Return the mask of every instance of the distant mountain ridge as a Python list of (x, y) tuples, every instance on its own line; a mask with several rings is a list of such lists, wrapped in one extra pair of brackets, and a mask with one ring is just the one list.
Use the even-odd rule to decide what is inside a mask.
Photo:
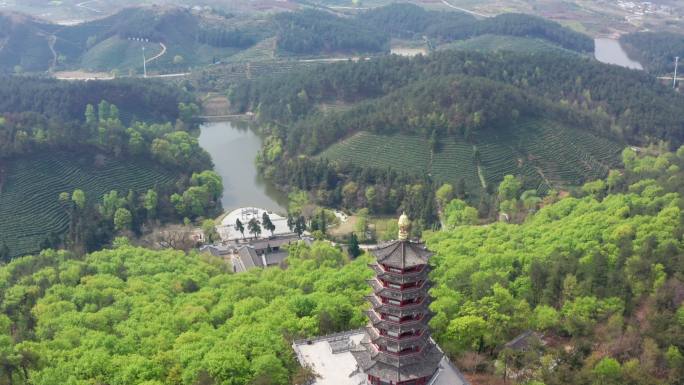
[(138, 71), (142, 64), (142, 47), (148, 49), (148, 59), (161, 52), (160, 43), (164, 43), (169, 50), (154, 63), (162, 68), (185, 65), (210, 64), (213, 59), (253, 45), (259, 40), (258, 31), (245, 26), (232, 15), (198, 12), (183, 8), (165, 7), (140, 7), (125, 9), (108, 17), (76, 25), (66, 26), (48, 23), (20, 14), (0, 14), (0, 72), (21, 71), (39, 72), (54, 69), (80, 69), (106, 71), (115, 69)]
[(391, 39), (407, 40), (429, 47), (484, 35), (537, 39), (559, 49), (583, 53), (593, 51), (593, 42), (590, 38), (548, 20), (525, 14), (504, 14), (487, 20), (479, 20), (465, 13), (429, 11), (412, 4), (393, 4), (349, 16), (313, 9), (279, 13), (267, 17), (241, 16), (214, 11), (162, 6), (126, 8), (110, 16), (76, 25), (59, 25), (14, 13), (0, 13), (0, 72), (35, 72), (82, 69), (89, 71), (117, 71), (121, 74), (142, 73), (144, 47), (149, 71), (182, 72), (191, 67), (202, 66), (225, 60), (271, 39), (275, 42), (268, 56), (301, 57), (360, 54), (389, 54)]

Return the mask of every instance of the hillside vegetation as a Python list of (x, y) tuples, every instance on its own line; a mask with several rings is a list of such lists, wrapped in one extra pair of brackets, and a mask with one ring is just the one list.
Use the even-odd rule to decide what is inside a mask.
[[(48, 247), (63, 247), (78, 253), (96, 250), (110, 243), (116, 234), (124, 233), (130, 236), (141, 236), (144, 230), (163, 223), (194, 219), (213, 215), (220, 210), (221, 178), (211, 170), (213, 166), (209, 155), (200, 147), (196, 136), (198, 108), (187, 95), (177, 89), (155, 82), (139, 82), (121, 81), (70, 83), (28, 78), (8, 78), (2, 91), (7, 97), (0, 102), (0, 203), (0, 261)], [(122, 102), (121, 109), (103, 98), (109, 98)]]
[[(614, 136), (635, 144), (646, 144), (654, 140), (667, 140), (676, 145), (684, 142), (684, 97), (661, 85), (650, 75), (600, 63), (580, 56), (563, 56), (562, 60), (554, 53), (518, 54), (513, 52), (483, 53), (468, 51), (442, 51), (429, 56), (412, 58), (388, 57), (354, 63), (340, 63), (293, 72), (287, 76), (269, 77), (244, 82), (230, 91), (231, 103), (237, 111), (257, 111), (261, 120), (292, 124), (304, 118), (315, 117), (318, 105), (325, 102), (341, 102), (352, 103), (381, 97), (420, 80), (425, 84), (435, 77), (446, 76), (481, 77), (490, 80), (481, 86), (481, 103), (468, 105), (471, 116), (460, 116), (459, 119), (472, 119), (475, 113), (502, 114), (506, 112), (491, 108), (489, 104), (507, 103), (494, 93), (485, 91), (500, 86), (506, 93), (540, 100), (546, 105), (553, 104), (559, 109), (575, 111), (575, 116), (589, 114), (600, 133), (606, 136)], [(447, 125), (442, 123), (435, 127), (438, 131), (446, 131)], [(295, 130), (287, 130), (295, 138), (299, 130), (295, 123)], [(438, 111), (452, 106), (430, 107)], [(403, 100), (415, 103), (408, 94)], [(319, 145), (331, 143), (319, 141)]]
[(424, 42), (426, 38), (432, 46), (487, 34), (541, 39), (551, 45), (579, 52), (590, 52), (593, 48), (592, 40), (557, 24), (534, 16), (519, 14), (504, 14), (488, 20), (478, 20), (464, 13), (428, 11), (416, 5), (394, 4), (350, 16), (320, 10), (308, 9), (273, 14), (267, 17), (238, 15), (214, 11), (167, 7), (126, 8), (113, 15), (81, 24), (66, 26), (52, 24), (16, 14), (2, 15), (0, 30), (0, 71), (5, 72), (34, 72), (65, 69), (82, 69), (98, 71), (116, 70), (119, 75), (139, 74), (142, 70), (142, 51), (144, 47), (150, 71), (177, 72), (220, 62), (253, 61), (251, 52), (264, 43), (274, 41), (273, 47), (269, 47), (267, 56), (293, 57), (344, 54), (380, 54), (389, 52), (389, 39), (398, 38)]
[[(452, 352), (464, 353), (462, 367), (469, 370), (503, 374), (501, 365), (510, 365), (506, 374), (520, 384), (535, 380), (545, 384), (678, 384), (684, 376), (684, 326), (682, 322), (684, 277), (682, 182), (684, 147), (676, 153), (640, 156), (631, 150), (623, 152), (625, 173), (613, 171), (607, 179), (586, 184), (579, 196), (566, 198), (543, 208), (518, 225), (500, 223), (488, 226), (465, 226), (457, 220), (448, 223), (450, 230), (428, 234), (427, 243), (436, 253), (433, 279), (439, 284), (432, 292), (436, 299), (431, 308), (438, 313), (431, 323), (442, 346)], [(501, 345), (528, 328), (543, 333), (544, 346), (533, 341), (529, 350), (509, 349)], [(458, 218), (464, 207), (453, 203), (453, 212), (447, 208), (448, 218)]]
[(509, 133), (481, 132), (474, 143), (465, 141), (458, 136), (441, 138), (433, 153), (431, 141), (423, 136), (397, 135), (392, 136), (360, 132), (333, 145), (321, 153), (320, 157), (338, 163), (348, 163), (361, 168), (393, 168), (417, 176), (428, 174), (440, 183), (460, 184), (465, 187), (470, 197), (480, 197), (502, 180), (505, 175), (520, 175), (526, 188), (537, 190), (542, 195), (553, 189), (560, 190), (583, 184), (585, 180), (604, 178), (610, 168), (617, 166), (622, 146), (586, 131), (560, 126), (548, 121), (528, 121), (515, 124), (509, 128)]
[(97, 105), (104, 99), (118, 107), (120, 117), (126, 124), (134, 121), (163, 122), (167, 121), (174, 122), (179, 116), (178, 105), (182, 102), (193, 102), (192, 96), (178, 88), (158, 81), (140, 79), (136, 80), (123, 79), (109, 81), (67, 82), (35, 77), (23, 77), (1, 76), (0, 81), (0, 113), (36, 113), (54, 120), (58, 119), (64, 122), (85, 121), (84, 112), (88, 104)]
[(684, 58), (684, 35), (670, 32), (638, 32), (621, 36), (620, 41), (626, 51), (632, 59), (637, 61), (643, 65), (645, 69), (658, 75), (670, 74), (674, 72), (674, 67), (675, 57)]
[(455, 40), (460, 40), (487, 34), (537, 38), (542, 39), (552, 45), (579, 52), (589, 52), (593, 50), (593, 41), (586, 36), (565, 28), (558, 24), (535, 16), (520, 14), (503, 14), (490, 19), (479, 20), (465, 13), (428, 11), (416, 5), (404, 3), (375, 8), (351, 17), (342, 17), (323, 11), (307, 10), (299, 12), (278, 14), (274, 19), (276, 25), (278, 46), (280, 50), (298, 54), (386, 52), (389, 48), (389, 38), (396, 38), (417, 40), (430, 39), (434, 45)]
[[(47, 152), (5, 161), (0, 159), (0, 223), (0, 245), (8, 246), (10, 257), (38, 252), (45, 243), (65, 233), (69, 227), (70, 218), (69, 211), (58, 199), (60, 193), (80, 189), (91, 199), (99, 198), (113, 190), (125, 192), (131, 190), (141, 194), (151, 189), (166, 192), (178, 177), (168, 170), (143, 162), (105, 157), (94, 152), (83, 152), (76, 154), (57, 152)], [(86, 229), (85, 239), (97, 238), (92, 229)]]
[(485, 52), (508, 51), (521, 53), (526, 52), (536, 53), (541, 52), (550, 52), (559, 55), (567, 54), (568, 55), (577, 54), (577, 51), (572, 51), (550, 43), (549, 41), (539, 38), (523, 37), (488, 34), (478, 36), (463, 40), (458, 40), (453, 42), (440, 45), (436, 48), (440, 50), (454, 49)]
[[(684, 163), (684, 147), (676, 153), (639, 156), (631, 150), (624, 151), (625, 173), (613, 173), (605, 180), (585, 185), (580, 194), (548, 202), (522, 224), (465, 225), (454, 220), (464, 208), (457, 200), (450, 202), (446, 219), (448, 230), (426, 234), (428, 246), (434, 250), (431, 329), (436, 340), (466, 373), (504, 377), (515, 383), (635, 385), (676, 384), (684, 378), (683, 269), (682, 167)], [(76, 257), (68, 253), (48, 251), (38, 256), (20, 258), (0, 268), (0, 337), (4, 369), (0, 377), (5, 383), (43, 385), (88, 382), (116, 384), (147, 383), (167, 384), (226, 383), (237, 385), (307, 383), (312, 373), (297, 366), (290, 344), (293, 339), (335, 332), (364, 325), (364, 296), (369, 292), (365, 279), (372, 275), (367, 255), (349, 263), (343, 253), (327, 243), (291, 246), (285, 268), (257, 269), (240, 275), (229, 272), (225, 263), (210, 256), (133, 248), (120, 239), (116, 248)], [(524, 352), (503, 348), (503, 344), (526, 329), (543, 333), (546, 343)], [(502, 184), (500, 194), (519, 193)]]
[(28, 16), (9, 13), (0, 15), (0, 72), (5, 72), (18, 70), (35, 71), (40, 71), (48, 68), (53, 58), (48, 45), (48, 36), (58, 27), (53, 25), (36, 20)]
[(12, 14), (0, 16), (6, 22), (0, 30), (0, 56), (0, 67), (4, 72), (19, 71), (44, 71), (50, 69), (82, 68), (89, 70), (107, 71), (117, 69), (125, 75), (130, 71), (137, 74), (142, 68), (142, 47), (147, 49), (146, 57), (150, 59), (163, 51), (160, 42), (166, 46), (166, 52), (150, 64), (150, 70), (180, 70), (195, 65), (210, 64), (220, 58), (251, 46), (261, 39), (264, 32), (257, 20), (248, 25), (234, 15), (196, 12), (180, 8), (152, 7), (148, 8), (126, 8), (111, 16), (77, 25), (63, 26), (36, 21), (27, 17)]
[(341, 252), (325, 244), (317, 243), (311, 247), (297, 246), (290, 249), (287, 269), (254, 270), (244, 274), (232, 274), (224, 261), (210, 256), (170, 251), (154, 251), (126, 246), (90, 254), (81, 259), (64, 252), (46, 252), (38, 256), (22, 258), (0, 268), (0, 342), (3, 365), (0, 382), (17, 384), (54, 385), (99, 382), (115, 385), (126, 385), (143, 383), (189, 385), (200, 383), (247, 384), (289, 384), (292, 377), (300, 384), (311, 378), (307, 371), (299, 368), (290, 345), (292, 339), (329, 333), (360, 327), (365, 323), (361, 310), (367, 288), (365, 280), (372, 275), (366, 264), (371, 260), (363, 257), (349, 264)]
[[(430, 203), (441, 183), (450, 182), (470, 204), (477, 204), (481, 217), (494, 218), (497, 204), (493, 189), (507, 173), (513, 173), (526, 187), (542, 196), (551, 190), (570, 190), (590, 180), (603, 177), (615, 163), (619, 149), (627, 144), (639, 146), (665, 140), (675, 147), (684, 141), (684, 97), (661, 85), (650, 75), (602, 64), (582, 55), (559, 55), (555, 52), (519, 53), (505, 50), (491, 53), (449, 50), (409, 59), (395, 56), (309, 68), (279, 76), (245, 81), (229, 90), (231, 105), (239, 112), (254, 111), (263, 133), (269, 136), (258, 159), (263, 174), (288, 191), (306, 190), (311, 203), (358, 210), (370, 206), (373, 214), (393, 214), (398, 210), (405, 210), (425, 226), (436, 224), (436, 207)], [(366, 139), (378, 144), (378, 135), (397, 138), (405, 148), (411, 148), (404, 161), (396, 161), (397, 153), (383, 145), (372, 147), (360, 142)], [(361, 131), (373, 134), (369, 136), (357, 136)], [(411, 135), (416, 141), (406, 143)], [(454, 151), (454, 141), (461, 148)]]

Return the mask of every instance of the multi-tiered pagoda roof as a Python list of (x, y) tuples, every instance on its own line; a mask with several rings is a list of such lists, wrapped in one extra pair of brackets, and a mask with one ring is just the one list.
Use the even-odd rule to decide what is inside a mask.
[(374, 278), (368, 281), (374, 292), (367, 298), (372, 307), (365, 313), (370, 321), (366, 329), (366, 334), (360, 344), (352, 350), (360, 369), (368, 375), (368, 383), (373, 384), (426, 385), (435, 373), (443, 356), (430, 337), (428, 322), (432, 315), (428, 308), (430, 301), (428, 290), (430, 286), (428, 275), (430, 268), (428, 262), (432, 254), (422, 243), (409, 240), (410, 220), (403, 214), (399, 221), (399, 239), (382, 245), (371, 251), (376, 256), (376, 263), (370, 265), (376, 274)]

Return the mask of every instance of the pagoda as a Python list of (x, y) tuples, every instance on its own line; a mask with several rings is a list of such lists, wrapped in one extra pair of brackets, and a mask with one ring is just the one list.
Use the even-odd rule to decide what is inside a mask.
[(430, 337), (428, 322), (432, 315), (428, 308), (430, 301), (428, 290), (430, 286), (428, 275), (430, 269), (428, 261), (432, 253), (420, 242), (409, 240), (410, 221), (404, 213), (399, 220), (399, 239), (382, 245), (370, 251), (376, 258), (376, 263), (369, 265), (376, 273), (374, 278), (368, 281), (374, 292), (367, 298), (372, 307), (366, 312), (369, 322), (363, 339), (352, 351), (360, 370), (367, 375), (368, 383), (374, 385), (426, 385), (436, 373), (443, 355)]

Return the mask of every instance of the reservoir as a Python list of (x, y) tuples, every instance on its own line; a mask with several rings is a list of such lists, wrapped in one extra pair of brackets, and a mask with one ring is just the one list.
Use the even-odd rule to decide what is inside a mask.
[(286, 213), (287, 197), (258, 175), (255, 161), (257, 154), (261, 147), (261, 138), (251, 130), (245, 127), (238, 127), (238, 124), (229, 122), (213, 122), (202, 125), (198, 143), (210, 154), (215, 165), (215, 171), (222, 177), (224, 188), (222, 200), (223, 209), (228, 212), (241, 207), (257, 207), (280, 213)]
[(618, 40), (607, 38), (595, 38), (595, 58), (604, 63), (617, 65), (628, 68), (642, 70), (643, 68), (640, 63), (629, 58)]

